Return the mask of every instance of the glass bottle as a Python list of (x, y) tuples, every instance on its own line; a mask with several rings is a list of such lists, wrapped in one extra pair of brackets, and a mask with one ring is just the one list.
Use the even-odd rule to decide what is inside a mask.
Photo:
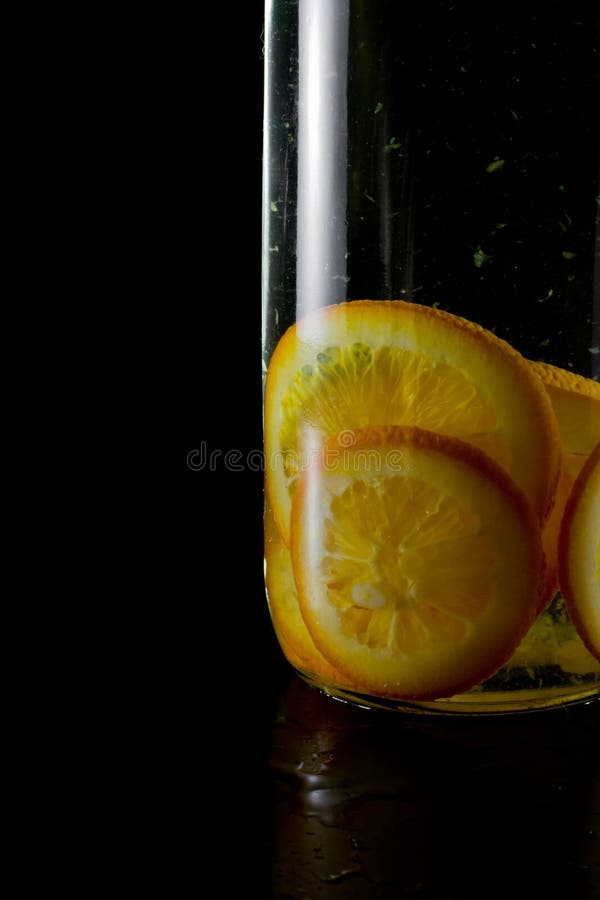
[(598, 698), (600, 691), (600, 352), (598, 183), (600, 158), (600, 13), (584, 2), (533, 3), (476, 17), (467, 5), (438, 0), (412, 5), (383, 0), (266, 0), (263, 219), (263, 367), (265, 374), (265, 551), (267, 592), (275, 630), (286, 657), (307, 680), (334, 696), (368, 705), (427, 712), (482, 713), (521, 711)]

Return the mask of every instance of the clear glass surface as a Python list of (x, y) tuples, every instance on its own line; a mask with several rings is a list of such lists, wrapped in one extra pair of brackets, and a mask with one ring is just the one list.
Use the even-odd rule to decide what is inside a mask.
[[(600, 269), (598, 264), (600, 132), (600, 13), (586, 2), (527, 3), (516, 9), (490, 8), (483, 17), (464, 4), (439, 1), (407, 4), (382, 0), (267, 0), (265, 23), (265, 103), (263, 229), (263, 348), (266, 472), (265, 554), (267, 591), (275, 629), (285, 655), (307, 680), (335, 696), (368, 705), (446, 713), (523, 711), (594, 699), (600, 694), (598, 548), (600, 537), (597, 476), (579, 477), (600, 439)], [(409, 514), (382, 513), (408, 493), (413, 504), (450, 504), (457, 521), (429, 552), (402, 568)], [(362, 477), (355, 459), (340, 456), (358, 446), (382, 458), (382, 448), (402, 450), (412, 469)], [(500, 528), (484, 507), (498, 492), (500, 505), (519, 507), (517, 529)], [(443, 435), (435, 492), (427, 480), (423, 459), (438, 440)], [(454, 541), (446, 591), (441, 589), (441, 542)], [(460, 410), (479, 403), (480, 424), (461, 431)], [(543, 419), (536, 434), (520, 396), (526, 394)], [(338, 439), (334, 472), (323, 461), (324, 447)], [(483, 620), (489, 613), (507, 635), (495, 641)], [(545, 482), (546, 500), (537, 502), (527, 489), (535, 480)], [(525, 543), (523, 568), (525, 581), (509, 571)], [(422, 536), (433, 510), (428, 508), (411, 528)], [(457, 488), (457, 464), (470, 470), (464, 488)], [(520, 609), (506, 626), (502, 604)], [(484, 677), (472, 683), (480, 652)], [(529, 513), (507, 495), (524, 495)], [(423, 438), (389, 428), (425, 430)], [(427, 481), (427, 501), (414, 499)], [(581, 526), (585, 502), (593, 510)], [(476, 447), (473, 459), (462, 443)]]

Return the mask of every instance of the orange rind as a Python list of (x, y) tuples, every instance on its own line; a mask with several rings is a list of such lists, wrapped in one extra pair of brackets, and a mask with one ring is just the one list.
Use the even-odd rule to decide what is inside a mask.
[(568, 456), (587, 457), (600, 440), (600, 383), (561, 368), (543, 363), (529, 361), (530, 367), (540, 378), (548, 394), (558, 424), (563, 452)]
[(346, 685), (346, 680), (322, 655), (317, 649), (301, 615), (293, 573), (289, 549), (284, 545), (275, 525), (271, 511), (267, 507), (264, 519), (265, 541), (265, 578), (268, 602), (272, 620), (278, 640), (288, 661), (298, 669), (319, 676), (329, 682), (342, 686)]
[(583, 467), (591, 451), (600, 441), (600, 383), (555, 366), (539, 362), (530, 362), (531, 369), (539, 376), (547, 392), (557, 420), (562, 450), (562, 466), (553, 509), (544, 529), (543, 542), (547, 560), (547, 572), (548, 582), (544, 605), (550, 601), (558, 589), (558, 537), (565, 506), (576, 478)]
[(574, 484), (563, 515), (558, 545), (559, 584), (570, 616), (583, 642), (596, 659), (600, 659), (600, 444), (598, 444), (589, 457)]

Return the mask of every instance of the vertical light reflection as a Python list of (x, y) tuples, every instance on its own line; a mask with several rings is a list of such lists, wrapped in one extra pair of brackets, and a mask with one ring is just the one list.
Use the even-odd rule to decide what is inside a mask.
[(600, 176), (599, 174), (598, 186), (596, 198), (596, 227), (594, 260), (593, 283), (592, 334), (592, 343), (591, 347), (592, 353), (592, 377), (600, 381), (600, 262)]
[(264, 349), (267, 345), (268, 338), (269, 268), (269, 249), (271, 237), (270, 230), (270, 204), (272, 152), (270, 123), (272, 114), (271, 110), (270, 87), (272, 56), (271, 38), (272, 30), (272, 0), (265, 0), (264, 49), (264, 73), (263, 138), (262, 208), (262, 268), (261, 273), (262, 317), (262, 345)]
[(349, 0), (300, 0), (299, 7), (298, 176), (297, 267), (297, 319), (301, 318), (311, 310), (346, 299), (346, 270), (347, 232), (346, 221), (347, 187), (347, 88)]

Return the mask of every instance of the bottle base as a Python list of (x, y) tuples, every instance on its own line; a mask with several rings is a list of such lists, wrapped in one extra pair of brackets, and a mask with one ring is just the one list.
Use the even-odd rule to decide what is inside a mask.
[(311, 686), (336, 700), (362, 707), (429, 716), (493, 716), (534, 713), (566, 706), (594, 704), (600, 699), (600, 689), (597, 683), (584, 687), (562, 687), (515, 691), (488, 691), (479, 689), (459, 696), (429, 701), (393, 699), (364, 694), (326, 682), (313, 674), (294, 667), (300, 676)]

